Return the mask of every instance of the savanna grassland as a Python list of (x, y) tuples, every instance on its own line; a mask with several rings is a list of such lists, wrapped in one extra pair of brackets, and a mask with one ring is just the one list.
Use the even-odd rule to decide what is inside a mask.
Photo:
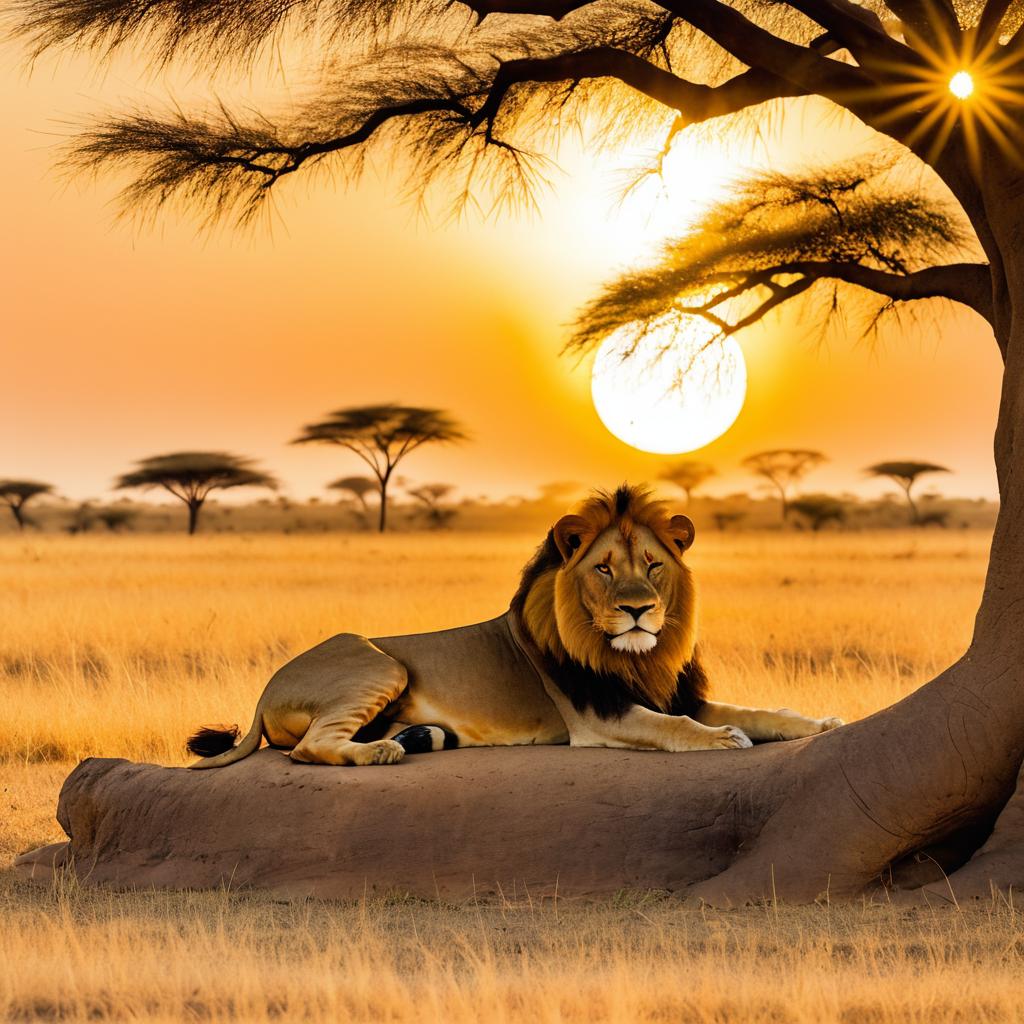
[[(284, 902), (248, 892), (111, 894), (84, 889), (66, 878), (50, 889), (18, 882), (8, 868), (17, 852), (61, 837), (52, 815), (60, 782), (76, 760), (93, 754), (183, 764), (183, 738), (199, 722), (247, 721), (266, 678), (283, 660), (333, 633), (348, 630), (374, 635), (437, 628), (486, 618), (503, 611), (537, 535), (452, 534), (4, 537), (0, 545), (0, 1020), (575, 1020), (820, 1021), (1023, 1021), (1024, 918), (1004, 899), (979, 908), (914, 908), (866, 904), (714, 912), (659, 893), (629, 893), (599, 904), (531, 899), (451, 905), (394, 898), (354, 904)], [(975, 531), (701, 535), (690, 559), (701, 583), (704, 648), (715, 692), (722, 699), (859, 718), (903, 696), (957, 656), (968, 640), (984, 574), (988, 536)]]

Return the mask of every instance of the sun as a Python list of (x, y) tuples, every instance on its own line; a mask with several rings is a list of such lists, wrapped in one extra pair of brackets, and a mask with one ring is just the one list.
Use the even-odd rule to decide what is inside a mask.
[(716, 339), (715, 328), (692, 316), (678, 330), (675, 324), (662, 324), (638, 339), (620, 331), (608, 338), (597, 352), (592, 370), (591, 393), (599, 417), (611, 434), (640, 451), (662, 454), (676, 454), (698, 450), (725, 433), (733, 425), (743, 406), (747, 385), (746, 365), (741, 348), (733, 338)]
[(974, 91), (974, 83), (973, 78), (969, 72), (965, 70), (961, 70), (952, 76), (949, 83), (949, 90), (956, 97), (961, 100), (966, 100)]

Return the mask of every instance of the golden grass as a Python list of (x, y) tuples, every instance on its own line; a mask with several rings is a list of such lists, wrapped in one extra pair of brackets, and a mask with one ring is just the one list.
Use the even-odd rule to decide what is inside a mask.
[[(429, 630), (486, 619), (505, 610), (523, 563), (540, 539), (534, 535), (250, 536), (47, 537), (0, 540), (0, 760), (23, 762), (67, 761), (97, 754), (180, 764), (184, 737), (200, 722), (235, 721), (247, 726), (262, 686), (283, 660), (340, 631), (378, 635)], [(702, 636), (714, 692), (720, 699), (858, 718), (894, 701), (954, 660), (967, 643), (983, 577), (988, 538), (982, 533), (917, 531), (843, 535), (704, 534), (691, 557), (703, 593)]]
[[(121, 894), (84, 890), (66, 879), (52, 889), (29, 887), (0, 874), (0, 1020), (623, 1021), (778, 1022), (1021, 1021), (1024, 919), (1002, 901), (980, 909), (910, 910), (887, 906), (773, 907), (715, 914), (659, 894), (634, 894), (597, 904), (518, 900), (456, 906), (395, 899), (362, 904), (289, 903), (247, 893)], [(18, 851), (60, 836), (51, 816), (60, 782), (74, 758), (119, 755), (180, 764), (184, 734), (201, 721), (247, 721), (264, 680), (284, 658), (341, 629), (381, 635), (479, 620), (502, 611), (537, 536), (443, 536), (5, 537), (0, 552), (0, 866)], [(724, 699), (860, 717), (899, 698), (955, 658), (968, 640), (984, 572), (987, 538), (983, 533), (904, 533), (847, 535), (703, 535), (692, 556), (703, 591), (703, 632), (715, 693)]]

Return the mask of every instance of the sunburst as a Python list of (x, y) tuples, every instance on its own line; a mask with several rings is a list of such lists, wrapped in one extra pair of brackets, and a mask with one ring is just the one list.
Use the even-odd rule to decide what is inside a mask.
[[(905, 137), (907, 144), (933, 162), (938, 159), (955, 131), (960, 130), (969, 159), (976, 165), (981, 165), (983, 139), (990, 139), (1007, 158), (1024, 163), (1020, 118), (1024, 103), (1024, 64), (1017, 49), (1001, 45), (998, 38), (980, 39), (977, 31), (952, 33), (939, 27), (931, 41), (916, 35), (911, 42), (920, 59), (916, 64), (883, 61), (874, 65), (890, 79), (884, 89), (893, 106), (878, 119), (883, 125), (914, 118), (915, 124)], [(935, 16), (932, 25), (943, 26), (943, 20)]]

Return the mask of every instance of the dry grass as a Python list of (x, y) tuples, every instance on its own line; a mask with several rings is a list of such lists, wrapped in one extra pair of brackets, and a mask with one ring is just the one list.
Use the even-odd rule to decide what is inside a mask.
[[(4, 722), (0, 759), (34, 763), (73, 760), (96, 754), (181, 763), (183, 739), (200, 720), (249, 722), (256, 699), (271, 672), (290, 656), (341, 630), (377, 635), (428, 630), (480, 620), (504, 612), (523, 563), (540, 539), (534, 535), (424, 535), (386, 536), (45, 537), (0, 540), (0, 721)], [(703, 593), (703, 638), (714, 691), (720, 698), (858, 718), (897, 700), (954, 659), (968, 640), (983, 577), (988, 538), (983, 533), (887, 532), (848, 535), (704, 534), (691, 556)]]
[[(1024, 919), (1000, 901), (982, 909), (915, 911), (883, 906), (772, 908), (713, 914), (658, 894), (630, 895), (597, 905), (529, 901), (454, 906), (397, 899), (354, 905), (280, 902), (246, 893), (114, 894), (81, 890), (67, 881), (49, 890), (0, 879), (0, 1020), (449, 1020), (803, 1022), (1020, 1021)], [(535, 535), (415, 537), (46, 537), (0, 541), (0, 865), (17, 851), (58, 836), (51, 809), (69, 761), (89, 754), (179, 762), (183, 735), (199, 721), (247, 720), (266, 677), (285, 657), (342, 628), (380, 635), (472, 621), (502, 612)], [(702, 536), (692, 557), (704, 593), (704, 635), (716, 693), (726, 699), (859, 717), (902, 696), (954, 658), (967, 642), (984, 572), (987, 536), (959, 533)]]

